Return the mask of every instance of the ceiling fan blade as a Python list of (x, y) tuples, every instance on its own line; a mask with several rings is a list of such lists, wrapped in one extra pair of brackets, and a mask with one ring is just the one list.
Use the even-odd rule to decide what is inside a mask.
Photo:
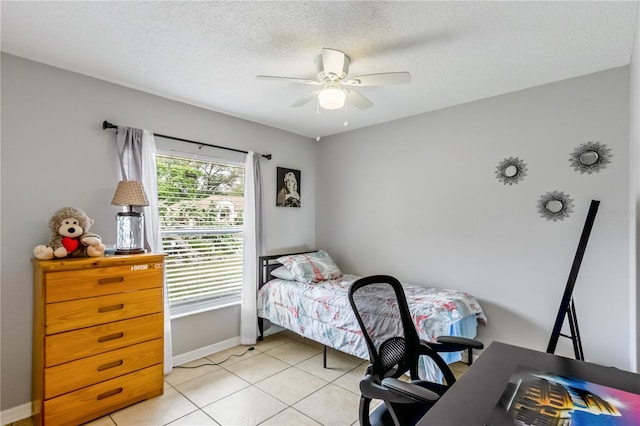
[(316, 98), (320, 90), (317, 90), (306, 95), (299, 99), (290, 106), (294, 107), (298, 107), (302, 106), (306, 104), (315, 98)]
[(377, 86), (384, 85), (405, 84), (411, 81), (411, 76), (409, 72), (390, 72), (388, 73), (383, 73), (364, 75), (358, 76), (342, 82), (342, 84), (350, 86)]
[(346, 77), (349, 65), (349, 57), (342, 52), (334, 49), (324, 48), (322, 50), (322, 66), (320, 71), (323, 71), (333, 80)]
[(367, 109), (373, 106), (373, 103), (365, 97), (357, 92), (351, 89), (344, 89), (347, 93), (347, 101), (351, 104), (362, 110)]
[(288, 82), (300, 83), (310, 85), (318, 85), (323, 84), (316, 80), (304, 79), (300, 78), (288, 77), (273, 76), (259, 75), (255, 79), (262, 80), (270, 80)]

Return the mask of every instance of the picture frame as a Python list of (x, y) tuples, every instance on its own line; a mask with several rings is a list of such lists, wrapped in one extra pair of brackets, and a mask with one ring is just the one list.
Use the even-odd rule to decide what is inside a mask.
[(277, 167), (276, 198), (276, 206), (281, 207), (301, 207), (301, 192), (300, 188), (301, 178), (301, 171), (293, 169), (281, 167)]

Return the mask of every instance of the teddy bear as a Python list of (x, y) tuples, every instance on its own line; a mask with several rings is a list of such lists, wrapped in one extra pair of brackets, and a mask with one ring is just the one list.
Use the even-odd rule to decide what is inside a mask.
[(89, 232), (89, 229), (94, 222), (82, 210), (71, 207), (64, 207), (57, 210), (51, 218), (49, 222), (49, 227), (52, 233), (48, 245), (39, 245), (34, 248), (34, 256), (38, 259), (43, 260), (47, 260), (55, 258), (76, 257), (96, 257), (103, 256), (105, 251), (105, 247), (102, 243), (99, 235)]

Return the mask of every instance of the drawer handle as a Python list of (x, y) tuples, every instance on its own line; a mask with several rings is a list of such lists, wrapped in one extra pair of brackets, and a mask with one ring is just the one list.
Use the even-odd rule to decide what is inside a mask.
[(124, 308), (124, 304), (117, 304), (113, 305), (101, 307), (98, 310), (99, 313), (104, 313), (113, 311), (120, 310)]
[(101, 400), (118, 394), (122, 392), (123, 392), (123, 388), (121, 387), (114, 389), (103, 393), (97, 396), (97, 400)]
[(121, 332), (117, 332), (119, 333), (116, 333), (100, 337), (98, 340), (100, 343), (118, 339), (123, 337), (125, 333)]
[(119, 360), (104, 364), (97, 367), (97, 371), (102, 371), (120, 366), (123, 364), (123, 360)]
[(124, 277), (123, 276), (120, 276), (116, 277), (112, 277), (100, 279), (98, 282), (98, 284), (106, 284), (119, 283), (124, 281)]

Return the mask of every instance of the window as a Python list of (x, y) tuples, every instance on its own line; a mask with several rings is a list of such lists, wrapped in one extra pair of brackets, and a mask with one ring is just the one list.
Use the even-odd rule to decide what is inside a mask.
[(244, 166), (212, 159), (195, 159), (159, 153), (156, 158), (158, 174), (158, 195), (161, 233), (163, 248), (166, 258), (166, 272), (169, 302), (173, 316), (189, 313), (239, 301), (242, 286), (243, 214)]

